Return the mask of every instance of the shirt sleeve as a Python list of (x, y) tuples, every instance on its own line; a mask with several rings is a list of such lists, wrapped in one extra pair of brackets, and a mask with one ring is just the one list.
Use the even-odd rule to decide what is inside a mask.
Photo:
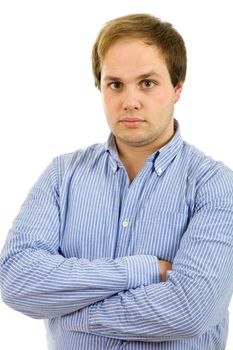
[(35, 318), (50, 318), (64, 315), (104, 299), (121, 291), (159, 281), (159, 267), (156, 257), (147, 255), (138, 255), (120, 258), (115, 260), (104, 258), (90, 261), (86, 259), (70, 258), (65, 258), (59, 253), (60, 235), (60, 219), (59, 196), (57, 181), (57, 168), (55, 159), (43, 173), (30, 192), (22, 206), (19, 214), (14, 221), (1, 254), (0, 267), (0, 274), (1, 290), (3, 301), (13, 308), (25, 314)]
[(153, 341), (158, 342), (199, 336), (218, 324), (225, 318), (233, 289), (233, 176), (231, 171), (223, 167), (217, 174), (203, 184), (197, 192), (195, 212), (182, 239), (181, 244), (173, 263), (172, 271), (168, 272), (167, 282), (142, 286), (122, 292), (76, 313), (62, 317), (62, 323), (65, 329), (72, 330), (78, 330), (108, 337), (126, 340)]

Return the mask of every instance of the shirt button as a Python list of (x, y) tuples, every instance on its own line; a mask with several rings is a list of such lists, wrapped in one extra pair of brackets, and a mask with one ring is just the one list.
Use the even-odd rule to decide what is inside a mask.
[(162, 174), (162, 168), (158, 168), (157, 170), (157, 174), (160, 175)]
[(129, 223), (127, 219), (125, 219), (122, 224), (122, 225), (125, 229), (127, 227)]

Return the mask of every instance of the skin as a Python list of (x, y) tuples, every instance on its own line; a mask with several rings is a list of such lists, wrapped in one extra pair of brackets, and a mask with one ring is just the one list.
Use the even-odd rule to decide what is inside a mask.
[(166, 282), (167, 276), (167, 272), (170, 270), (172, 270), (172, 263), (171, 263), (168, 261), (163, 260), (159, 260), (160, 274), (160, 281), (162, 282)]
[(148, 46), (141, 40), (127, 38), (116, 41), (108, 50), (103, 60), (101, 72), (101, 89), (103, 100), (103, 105), (107, 121), (110, 128), (116, 139), (119, 156), (127, 171), (131, 182), (143, 167), (148, 156), (166, 144), (172, 137), (174, 133), (174, 122), (173, 117), (174, 105), (179, 99), (183, 84), (182, 81), (174, 88), (171, 82), (170, 76), (165, 62), (160, 52), (156, 46)]
[[(155, 45), (151, 46), (146, 45), (142, 40), (125, 38), (117, 41), (111, 45), (106, 54), (102, 63), (101, 76), (101, 89), (103, 100), (103, 105), (107, 121), (111, 131), (114, 134), (118, 150), (119, 156), (127, 171), (130, 181), (134, 179), (143, 167), (148, 156), (166, 144), (174, 136), (174, 121), (173, 116), (175, 103), (179, 100), (183, 85), (183, 82), (179, 82), (176, 87), (172, 85), (168, 69), (161, 53)], [(169, 261), (159, 260), (161, 282), (165, 282), (167, 271), (172, 269), (172, 265)]]

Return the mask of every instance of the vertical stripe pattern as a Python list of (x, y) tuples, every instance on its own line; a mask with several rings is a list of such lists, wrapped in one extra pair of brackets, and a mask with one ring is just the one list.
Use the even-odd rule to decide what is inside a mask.
[[(112, 134), (106, 144), (97, 144), (81, 150), (55, 158), (39, 178), (29, 193), (12, 225), (1, 254), (0, 275), (2, 299), (11, 307), (31, 317), (45, 319), (48, 337), (48, 348), (52, 350), (112, 350), (207, 350), (220, 350), (225, 348), (228, 325), (228, 308), (233, 290), (233, 173), (229, 168), (207, 156), (182, 140), (179, 129), (170, 142), (148, 158), (143, 168), (131, 184), (117, 153)], [(173, 263), (172, 270), (168, 272), (166, 283), (160, 283), (159, 258)]]

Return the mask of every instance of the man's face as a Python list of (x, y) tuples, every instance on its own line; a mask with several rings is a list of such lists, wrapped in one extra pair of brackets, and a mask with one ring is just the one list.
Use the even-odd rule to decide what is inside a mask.
[(116, 138), (117, 145), (123, 147), (126, 145), (136, 147), (148, 146), (155, 150), (167, 143), (174, 133), (173, 116), (174, 104), (179, 98), (183, 83), (179, 83), (176, 88), (173, 87), (170, 78), (166, 64), (158, 49), (154, 46), (148, 46), (143, 41), (134, 39), (122, 39), (115, 42), (108, 50), (103, 61), (101, 73), (101, 87), (104, 109), (109, 127)]

